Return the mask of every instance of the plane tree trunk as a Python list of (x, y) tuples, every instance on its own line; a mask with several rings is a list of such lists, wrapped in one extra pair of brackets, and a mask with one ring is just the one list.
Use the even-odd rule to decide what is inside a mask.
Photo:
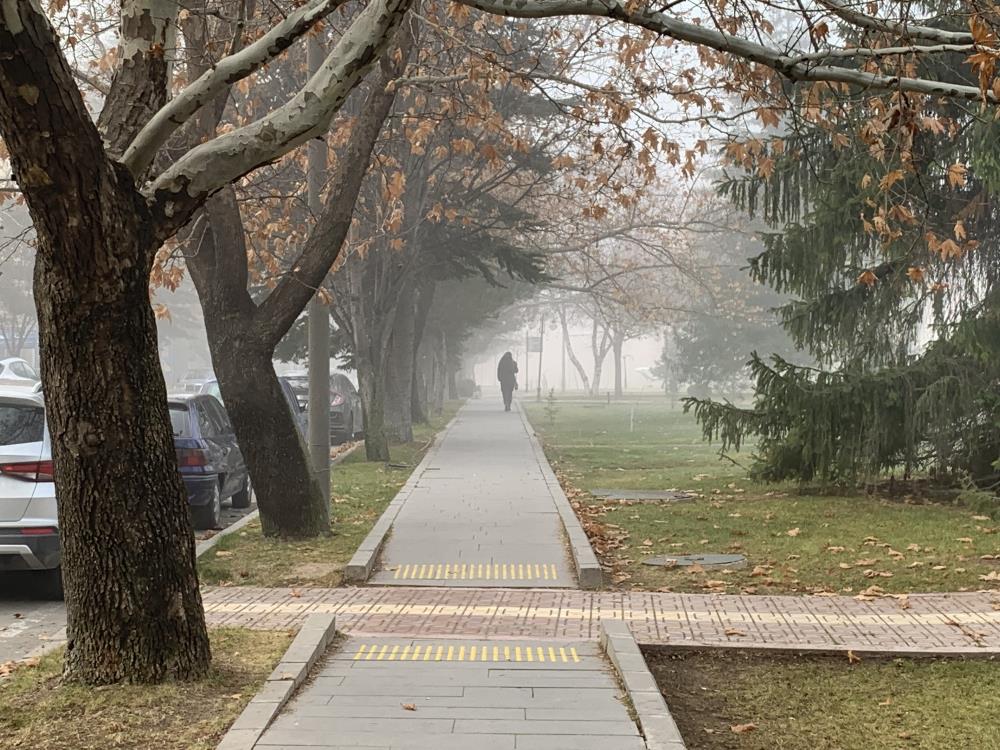
[[(0, 12), (0, 134), (10, 150), (14, 176), (23, 192), (38, 236), (34, 283), (41, 347), (41, 368), (55, 469), (68, 623), (65, 674), (68, 679), (93, 684), (191, 679), (204, 675), (210, 662), (210, 650), (195, 568), (194, 543), (186, 497), (178, 474), (148, 285), (154, 255), (163, 239), (130, 173), (107, 157), (104, 144), (83, 103), (49, 22), (32, 2), (10, 2)], [(162, 93), (149, 89), (144, 93), (153, 109)]]

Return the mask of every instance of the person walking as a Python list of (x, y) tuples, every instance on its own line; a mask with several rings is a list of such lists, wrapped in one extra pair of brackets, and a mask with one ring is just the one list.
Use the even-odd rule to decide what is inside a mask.
[(511, 406), (513, 391), (518, 388), (516, 376), (518, 372), (518, 368), (517, 364), (513, 358), (512, 353), (508, 351), (503, 355), (499, 361), (497, 369), (497, 378), (500, 383), (505, 409), (505, 411), (511, 411)]

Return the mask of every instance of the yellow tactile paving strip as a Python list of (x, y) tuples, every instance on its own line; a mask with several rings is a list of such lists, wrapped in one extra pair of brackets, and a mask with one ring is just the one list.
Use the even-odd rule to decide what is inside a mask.
[(546, 663), (580, 663), (580, 656), (576, 648), (559, 645), (534, 646), (508, 645), (468, 645), (451, 642), (438, 644), (398, 644), (360, 643), (352, 660), (377, 661), (468, 662), (490, 663), (503, 662)]
[(493, 581), (553, 581), (559, 578), (558, 565), (549, 563), (427, 563), (423, 564), (399, 564), (391, 567), (390, 571), (394, 580)]

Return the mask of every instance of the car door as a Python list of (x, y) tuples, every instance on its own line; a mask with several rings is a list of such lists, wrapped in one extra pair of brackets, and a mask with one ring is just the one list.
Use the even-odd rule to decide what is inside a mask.
[(248, 473), (244, 457), (236, 439), (235, 433), (227, 414), (222, 406), (213, 396), (204, 400), (205, 406), (216, 427), (219, 442), (223, 449), (226, 459), (226, 481), (223, 491), (223, 496), (230, 496), (242, 489), (245, 483)]
[(220, 435), (220, 430), (217, 420), (213, 419), (207, 407), (208, 399), (190, 399), (189, 408), (193, 413), (198, 426), (199, 438), (205, 443), (209, 458), (210, 469), (222, 477), (224, 481), (222, 488), (222, 494), (226, 497), (226, 489), (230, 481), (229, 472), (229, 451), (224, 441)]

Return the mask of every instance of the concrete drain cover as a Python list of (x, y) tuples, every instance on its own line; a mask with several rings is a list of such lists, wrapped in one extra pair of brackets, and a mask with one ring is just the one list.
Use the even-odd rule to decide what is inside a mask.
[(674, 490), (625, 490), (603, 489), (594, 489), (590, 491), (593, 496), (602, 499), (626, 502), (657, 503), (682, 502), (695, 500), (697, 496), (693, 493)]
[(747, 563), (744, 555), (734, 554), (704, 554), (702, 555), (680, 555), (676, 556), (660, 555), (648, 557), (642, 560), (643, 565), (666, 567), (688, 567), (697, 565), (706, 568), (724, 568), (733, 569), (745, 567)]

